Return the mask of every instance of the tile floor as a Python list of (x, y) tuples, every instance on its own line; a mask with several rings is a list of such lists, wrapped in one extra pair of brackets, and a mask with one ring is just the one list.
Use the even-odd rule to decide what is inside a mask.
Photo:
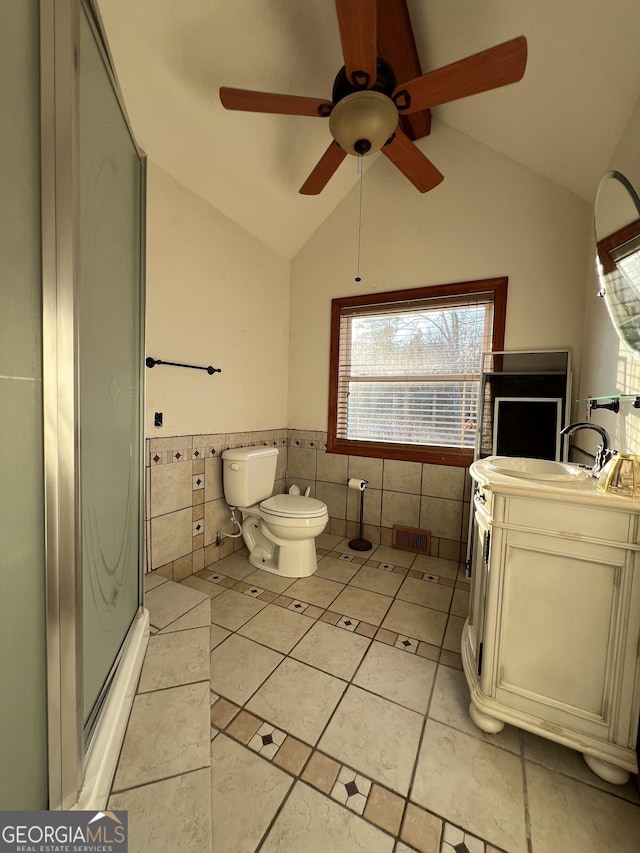
[(591, 773), (579, 754), (510, 727), (495, 736), (477, 730), (467, 715), (468, 695), (458, 651), (468, 600), (468, 584), (458, 564), (381, 547), (363, 555), (350, 552), (346, 541), (325, 533), (318, 540), (318, 570), (312, 578), (285, 579), (255, 569), (240, 551), (178, 584), (147, 575), (147, 603), (153, 631), (109, 806), (128, 809), (132, 851), (172, 851), (231, 853), (491, 853), (637, 853), (640, 848), (640, 799), (633, 784), (612, 787)]

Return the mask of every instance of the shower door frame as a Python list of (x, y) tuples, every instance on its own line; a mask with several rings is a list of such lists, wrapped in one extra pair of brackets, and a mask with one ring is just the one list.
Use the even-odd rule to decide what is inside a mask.
[[(43, 337), (43, 394), (45, 489), (45, 532), (49, 793), (49, 809), (100, 808), (98, 800), (107, 796), (117, 757), (148, 637), (148, 615), (143, 606), (144, 524), (144, 345), (146, 182), (146, 157), (135, 142), (101, 26), (99, 13), (93, 0), (40, 0), (41, 150)], [(86, 14), (140, 164), (140, 229), (139, 428), (140, 456), (138, 492), (138, 607), (99, 698), (103, 709), (91, 737), (86, 736), (83, 709), (83, 575), (80, 501), (78, 268), (79, 264), (79, 194), (78, 63), (80, 44), (80, 14)], [(100, 731), (100, 722), (109, 715), (109, 724)], [(99, 751), (112, 752), (106, 764)], [(88, 779), (94, 787), (88, 795), (84, 784)]]

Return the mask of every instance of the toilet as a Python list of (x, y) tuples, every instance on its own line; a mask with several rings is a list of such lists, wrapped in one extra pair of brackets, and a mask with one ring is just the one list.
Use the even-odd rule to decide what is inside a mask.
[(243, 516), (242, 536), (249, 550), (249, 562), (255, 567), (286, 577), (304, 577), (312, 575), (317, 567), (315, 539), (325, 528), (328, 522), (328, 507), (319, 500), (298, 494), (272, 494), (275, 478), (278, 450), (274, 447), (247, 447), (226, 450), (222, 453), (223, 465), (223, 484), (225, 500), (229, 506), (240, 510)]

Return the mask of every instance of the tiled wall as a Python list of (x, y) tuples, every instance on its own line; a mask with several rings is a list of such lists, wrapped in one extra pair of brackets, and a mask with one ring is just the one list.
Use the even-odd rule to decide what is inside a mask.
[(146, 571), (157, 570), (160, 575), (178, 581), (230, 554), (243, 546), (242, 539), (224, 539), (220, 545), (215, 543), (219, 531), (233, 532), (229, 510), (223, 497), (221, 452), (227, 448), (251, 445), (272, 445), (279, 448), (275, 492), (284, 492), (287, 449), (287, 429), (278, 429), (255, 432), (180, 436), (146, 439)]
[(330, 519), (327, 532), (350, 537), (357, 537), (359, 528), (360, 493), (347, 487), (348, 478), (368, 479), (364, 502), (364, 536), (375, 544), (390, 545), (393, 523), (432, 531), (431, 554), (448, 559), (463, 559), (465, 555), (469, 519), (470, 479), (466, 469), (436, 465), (326, 453), (327, 433), (289, 429), (288, 434), (287, 486), (296, 483), (304, 490), (309, 485), (311, 495), (327, 503)]
[(218, 531), (233, 532), (228, 507), (223, 497), (221, 452), (226, 448), (254, 445), (278, 446), (279, 452), (274, 493), (281, 493), (294, 483), (328, 505), (330, 521), (326, 531), (343, 536), (357, 537), (359, 529), (360, 493), (347, 487), (349, 477), (368, 480), (364, 503), (364, 536), (375, 544), (390, 545), (393, 523), (431, 530), (431, 554), (449, 559), (464, 559), (469, 515), (470, 480), (464, 469), (417, 463), (330, 454), (326, 452), (326, 433), (317, 431), (282, 430), (157, 438), (147, 440), (146, 537), (146, 568), (177, 582), (243, 547), (242, 539), (226, 539), (216, 545)]

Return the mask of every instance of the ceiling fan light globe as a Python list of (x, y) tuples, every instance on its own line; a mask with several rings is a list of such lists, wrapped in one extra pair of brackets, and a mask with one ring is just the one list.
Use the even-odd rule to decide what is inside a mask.
[(329, 119), (330, 132), (337, 143), (344, 151), (355, 156), (363, 156), (363, 143), (369, 143), (369, 149), (364, 153), (366, 157), (380, 150), (393, 134), (398, 124), (398, 111), (392, 100), (382, 93), (371, 90), (363, 90), (349, 95), (342, 99), (334, 106)]

